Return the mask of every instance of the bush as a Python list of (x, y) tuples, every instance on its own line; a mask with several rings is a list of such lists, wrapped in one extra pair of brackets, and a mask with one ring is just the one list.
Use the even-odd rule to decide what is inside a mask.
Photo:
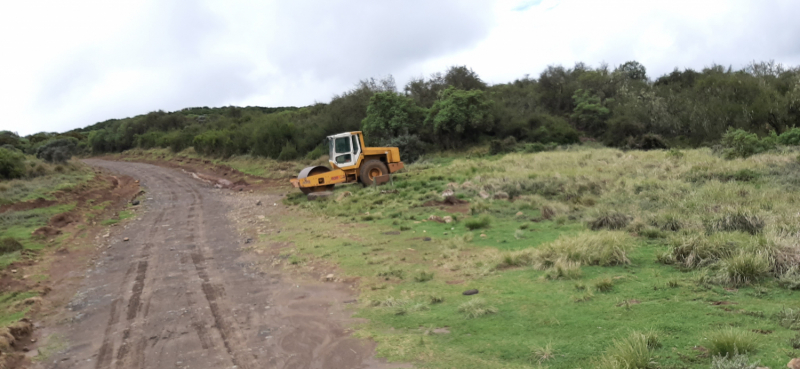
[(797, 266), (793, 266), (781, 275), (778, 281), (779, 285), (784, 288), (791, 290), (800, 290), (800, 271)]
[(571, 237), (563, 236), (555, 241), (544, 245), (533, 251), (532, 258), (539, 269), (545, 269), (553, 266), (560, 260), (567, 260), (584, 264), (606, 266), (626, 264), (631, 262), (626, 256), (636, 246), (636, 240), (625, 231), (610, 231), (590, 232), (586, 231)]
[(411, 134), (399, 135), (401, 136), (394, 137), (383, 143), (386, 147), (398, 147), (402, 160), (406, 163), (411, 163), (417, 160), (428, 151), (428, 147), (417, 135)]
[(723, 156), (727, 159), (744, 158), (770, 150), (775, 148), (777, 138), (772, 131), (772, 135), (759, 139), (758, 135), (754, 133), (749, 133), (741, 129), (729, 130), (723, 135), (721, 143), (724, 149)]
[(26, 173), (24, 158), (24, 155), (20, 152), (3, 148), (0, 148), (0, 179), (9, 179), (22, 178)]
[(50, 141), (38, 148), (36, 153), (36, 157), (51, 163), (63, 163), (70, 159), (76, 151), (78, 140), (72, 137), (68, 137)]
[(755, 352), (757, 349), (757, 334), (751, 331), (729, 327), (708, 333), (708, 346), (707, 348), (712, 356), (730, 356)]
[(481, 298), (474, 298), (469, 301), (464, 303), (459, 306), (458, 311), (464, 314), (468, 318), (477, 318), (486, 315), (498, 313), (498, 309), (492, 306), (488, 306), (485, 300)]
[(790, 145), (795, 146), (800, 145), (800, 128), (794, 127), (784, 132), (778, 136), (778, 143), (785, 145)]
[(21, 250), (23, 249), (23, 245), (15, 239), (11, 237), (7, 237), (0, 240), (0, 254), (6, 254)]

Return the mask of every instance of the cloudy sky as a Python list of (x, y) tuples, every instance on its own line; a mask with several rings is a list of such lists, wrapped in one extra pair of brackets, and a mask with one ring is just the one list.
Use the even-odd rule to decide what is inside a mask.
[(124, 118), (160, 109), (168, 111), (195, 106), (257, 105), (262, 106), (299, 106), (328, 101), (333, 95), (350, 89), (360, 79), (393, 75), (400, 87), (413, 77), (425, 76), (453, 65), (469, 65), (488, 83), (504, 83), (528, 74), (536, 76), (549, 64), (573, 65), (578, 60), (594, 66), (604, 62), (614, 66), (633, 59), (645, 65), (651, 78), (678, 68), (700, 68), (715, 63), (741, 68), (751, 60), (771, 60), (793, 66), (800, 65), (800, 0), (668, 0), (485, 0), (244, 1), (154, 0), (129, 1), (85, 0), (3, 1), (0, 10), (0, 128), (26, 135), (41, 131), (64, 131), (112, 118)]

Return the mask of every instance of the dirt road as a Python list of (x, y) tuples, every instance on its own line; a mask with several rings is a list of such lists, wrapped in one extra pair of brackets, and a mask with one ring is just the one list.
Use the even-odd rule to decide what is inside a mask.
[[(48, 358), (41, 366), (57, 368), (394, 368), (373, 359), (373, 343), (349, 337), (346, 328), (349, 315), (343, 302), (354, 298), (344, 286), (290, 279), (276, 271), (264, 272), (255, 267), (257, 255), (240, 251), (243, 244), (227, 216), (232, 206), (224, 192), (194, 179), (182, 172), (147, 164), (88, 160), (89, 164), (140, 179), (146, 190), (144, 215), (111, 233), (102, 255), (89, 270), (80, 290), (70, 303), (62, 324), (46, 330), (64, 337), (66, 348)], [(280, 202), (265, 195), (265, 203)]]

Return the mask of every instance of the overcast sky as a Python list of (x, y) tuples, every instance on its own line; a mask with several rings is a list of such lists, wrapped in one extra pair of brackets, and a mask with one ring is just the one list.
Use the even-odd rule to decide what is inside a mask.
[(401, 88), (411, 77), (427, 76), (453, 65), (469, 65), (489, 84), (509, 82), (526, 74), (537, 76), (549, 64), (573, 65), (578, 60), (595, 67), (604, 62), (614, 66), (633, 59), (645, 64), (651, 79), (676, 68), (700, 68), (715, 63), (741, 68), (753, 60), (772, 60), (792, 66), (800, 65), (800, 0), (723, 1), (719, 0), (510, 0), (484, 1), (463, 0), (265, 1), (139, 0), (4, 1), (0, 10), (0, 129), (26, 135), (41, 131), (64, 131), (112, 118), (123, 118), (161, 109), (167, 111), (196, 106), (300, 106), (329, 101), (332, 96), (352, 88), (360, 79), (393, 75)]

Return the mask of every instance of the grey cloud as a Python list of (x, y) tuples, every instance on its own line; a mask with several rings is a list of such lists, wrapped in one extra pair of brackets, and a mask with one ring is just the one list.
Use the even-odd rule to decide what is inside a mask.
[(347, 80), (351, 80), (390, 73), (407, 65), (430, 58), (448, 54), (472, 46), (488, 34), (493, 16), (490, 2), (481, 1), (469, 1), (448, 0), (444, 1), (328, 1), (324, 2), (310, 1), (281, 2), (277, 11), (279, 15), (277, 28), (281, 38), (269, 46), (281, 71), (294, 74), (311, 73), (319, 78), (329, 78), (333, 76)]

